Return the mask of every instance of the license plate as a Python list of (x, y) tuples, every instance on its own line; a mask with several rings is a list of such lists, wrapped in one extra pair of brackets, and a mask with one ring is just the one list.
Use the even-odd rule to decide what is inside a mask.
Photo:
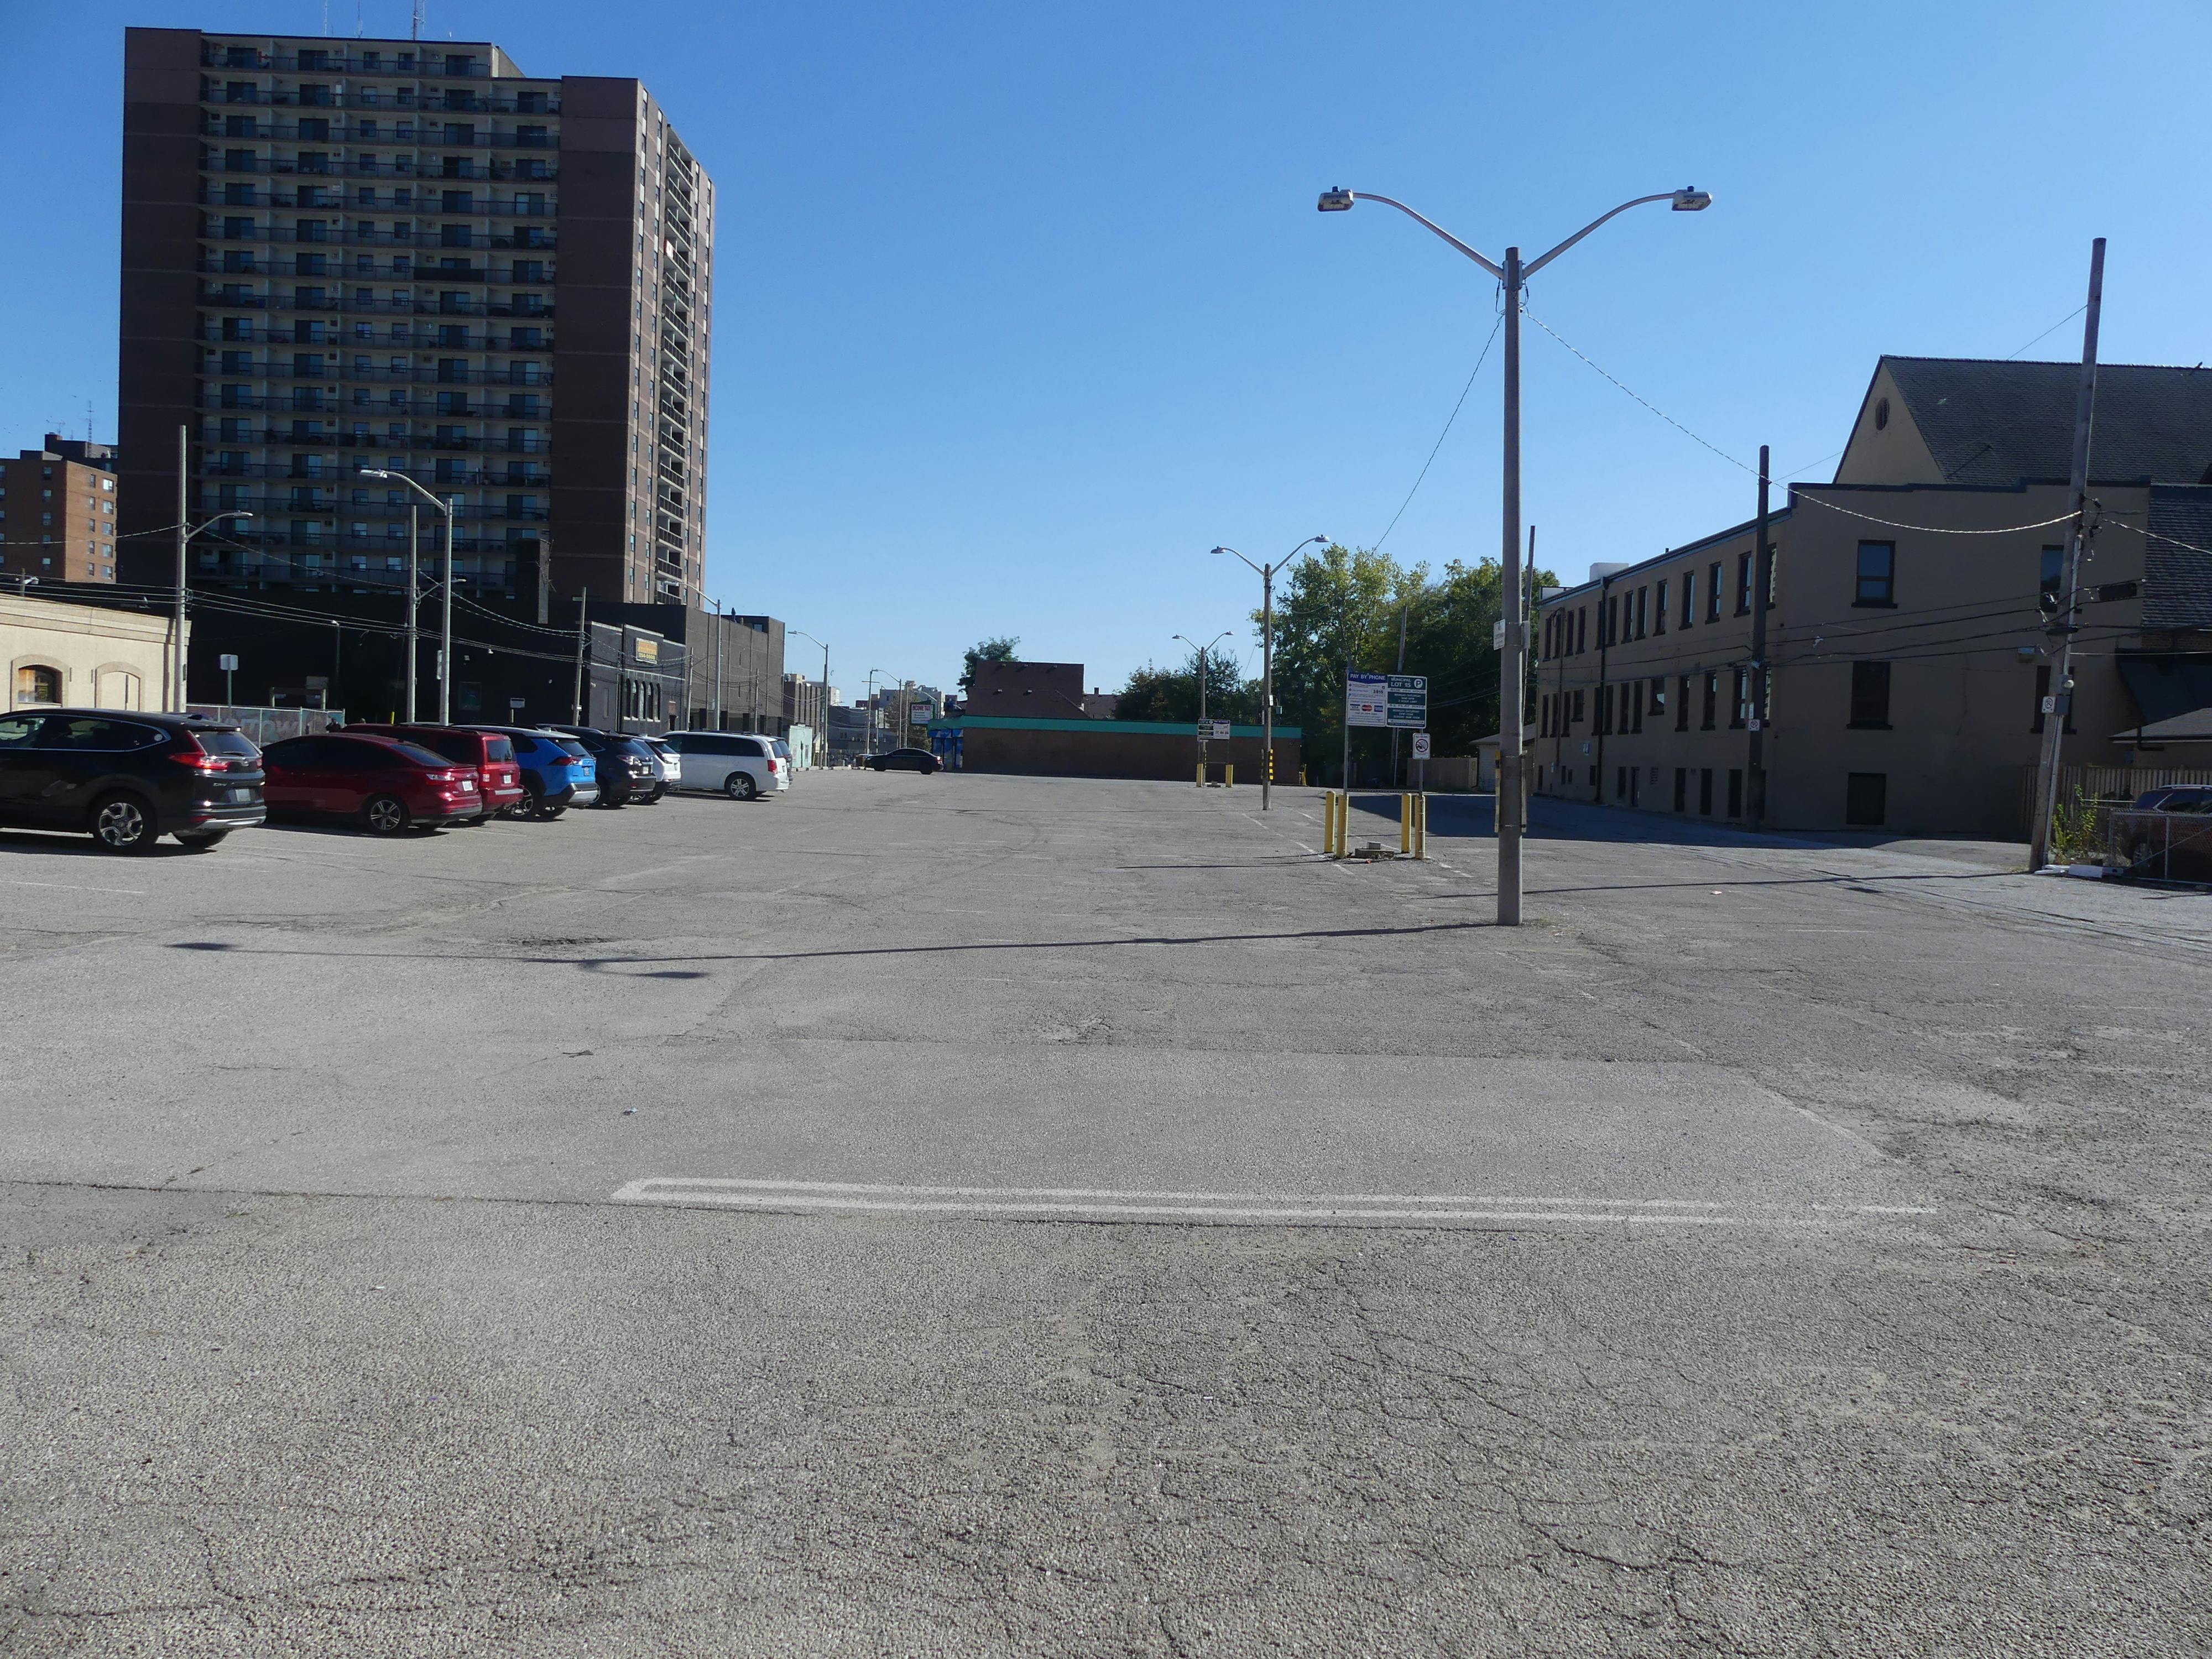
[(227, 798), (232, 804), (247, 804), (252, 799), (252, 790), (246, 787), (233, 787), (227, 791)]

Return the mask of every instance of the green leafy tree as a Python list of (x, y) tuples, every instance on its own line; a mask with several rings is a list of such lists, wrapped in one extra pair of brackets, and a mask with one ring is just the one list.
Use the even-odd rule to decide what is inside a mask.
[(964, 653), (963, 671), (958, 682), (963, 694), (970, 693), (979, 665), (984, 662), (1017, 660), (1016, 653), (1020, 642), (1018, 635), (983, 639)]
[[(1133, 672), (1119, 695), (1115, 718), (1124, 720), (1195, 723), (1200, 711), (1199, 655), (1194, 650), (1181, 666), (1169, 669), (1150, 665)], [(1206, 653), (1205, 711), (1208, 717), (1249, 724), (1258, 719), (1259, 684), (1244, 678), (1235, 653), (1218, 645)]]
[[(1383, 673), (1399, 672), (1401, 626), (1405, 641), (1403, 672), (1429, 679), (1429, 727), (1437, 755), (1472, 754), (1476, 742), (1498, 730), (1499, 658), (1491, 641), (1502, 611), (1502, 575), (1497, 560), (1449, 563), (1433, 582), (1425, 566), (1401, 567), (1382, 553), (1334, 546), (1297, 568), (1279, 598), (1276, 626), (1276, 687), (1283, 720), (1303, 727), (1307, 764), (1316, 775), (1334, 778), (1341, 767), (1345, 675), (1348, 669)], [(1389, 753), (1388, 734), (1376, 731), (1354, 734), (1355, 764), (1364, 771)], [(1537, 572), (1532, 587), (1556, 583), (1549, 572)], [(1401, 765), (1411, 746), (1400, 744)]]

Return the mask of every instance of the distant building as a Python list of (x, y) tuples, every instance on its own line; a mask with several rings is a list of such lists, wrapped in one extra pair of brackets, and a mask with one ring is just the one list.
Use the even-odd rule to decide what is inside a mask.
[(802, 674), (787, 672), (782, 678), (782, 716), (788, 726), (805, 726), (812, 731), (822, 731), (826, 726), (826, 711), (832, 690), (820, 682), (810, 681)]
[(1013, 661), (986, 661), (977, 664), (973, 681), (961, 701), (963, 714), (1036, 718), (1091, 717), (1084, 687), (1085, 671), (1082, 664)]
[[(1594, 565), (1588, 581), (1540, 600), (1530, 776), (1537, 793), (1725, 821), (1757, 818), (1761, 789), (1748, 752), (1754, 731), (1764, 733), (1764, 823), (1778, 827), (2022, 835), (2050, 699), (2056, 648), (2046, 612), (2063, 610), (2077, 364), (1885, 357), (1878, 364), (1832, 483), (1788, 484), (1773, 507), (1765, 704), (1754, 702), (1753, 636), (1759, 599), (1751, 523), (1739, 524), (1643, 562)], [(2157, 763), (2155, 723), (2212, 706), (2212, 371), (2108, 364), (2099, 374), (2089, 473), (2093, 541), (2084, 568), (2064, 763), (2109, 767)]]
[(116, 573), (118, 491), (113, 447), (47, 434), (40, 448), (22, 450), (14, 459), (0, 460), (0, 578), (30, 576), (44, 580), (113, 583)]
[[(1195, 722), (1124, 721), (1111, 717), (1118, 698), (1101, 692), (1083, 695), (1083, 664), (988, 662), (979, 665), (969, 695), (957, 702), (957, 712), (930, 722), (928, 744), (952, 769), (989, 773), (1194, 781), (1200, 752)], [(1238, 782), (1257, 784), (1267, 769), (1268, 755), (1261, 726), (1237, 725), (1228, 739), (1212, 739), (1203, 748), (1210, 775), (1218, 782), (1230, 767)], [(1273, 780), (1289, 784), (1300, 781), (1304, 734), (1297, 726), (1274, 726)]]

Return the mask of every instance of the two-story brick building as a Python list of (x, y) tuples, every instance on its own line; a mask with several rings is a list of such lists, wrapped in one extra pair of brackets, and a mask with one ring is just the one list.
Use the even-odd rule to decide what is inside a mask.
[[(1595, 565), (1585, 584), (1546, 594), (1539, 607), (1532, 779), (1537, 793), (1726, 820), (1757, 812), (1750, 744), (1757, 720), (1765, 743), (1765, 823), (1777, 826), (2018, 834), (2054, 660), (2046, 612), (2062, 587), (2076, 365), (1883, 358), (1832, 483), (1792, 483), (1768, 523), (1772, 576), (1766, 598), (1766, 707), (1754, 708), (1755, 526), (1747, 521), (1639, 562)], [(2133, 729), (2212, 702), (2212, 371), (2118, 365), (2100, 371), (2090, 472), (2093, 539), (2084, 569), (2067, 762), (2124, 765), (2144, 751)]]

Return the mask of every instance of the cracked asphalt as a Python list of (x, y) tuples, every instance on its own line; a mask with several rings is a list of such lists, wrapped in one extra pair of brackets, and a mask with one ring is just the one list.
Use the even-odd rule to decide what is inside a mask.
[(1525, 928), (1493, 929), (1483, 804), (1438, 801), (1434, 861), (1346, 869), (1318, 860), (1318, 798), (1134, 782), (815, 774), (772, 805), (696, 799), (391, 842), (289, 828), (242, 833), (215, 853), (116, 860), (61, 839), (0, 834), (0, 979), (10, 1040), (0, 1080), (0, 1652), (13, 1655), (2160, 1655), (2212, 1651), (2205, 1104), (2212, 896), (2019, 876), (2008, 849), (1960, 843), (1821, 844), (1541, 804)]

